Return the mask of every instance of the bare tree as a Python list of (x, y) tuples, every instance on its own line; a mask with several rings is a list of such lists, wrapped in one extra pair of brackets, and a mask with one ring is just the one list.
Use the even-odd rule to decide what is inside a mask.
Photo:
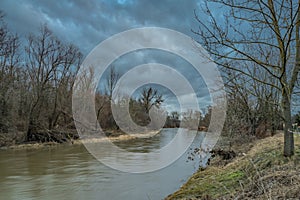
[[(223, 77), (226, 88), (228, 101), (227, 123), (224, 130), (225, 131), (229, 132), (230, 135), (245, 134), (253, 135), (261, 137), (269, 134), (267, 130), (271, 129), (271, 134), (275, 134), (275, 130), (281, 127), (279, 109), (279, 93), (274, 87), (258, 82), (249, 77), (245, 76), (239, 72), (225, 69), (223, 71)], [(262, 80), (267, 81), (268, 78), (266, 73), (263, 72), (258, 68), (251, 73)], [(275, 80), (273, 84), (278, 84)]]
[(139, 100), (142, 104), (147, 114), (149, 113), (150, 109), (154, 106), (155, 106), (159, 107), (164, 100), (162, 94), (159, 94), (158, 90), (151, 87), (147, 87), (149, 88), (144, 88), (141, 93), (141, 96)]
[(109, 97), (110, 100), (112, 100), (112, 94), (115, 87), (120, 77), (120, 75), (116, 70), (114, 66), (111, 66), (109, 70), (109, 72), (108, 76), (106, 80), (106, 92)]
[(35, 140), (34, 133), (39, 129), (52, 129), (57, 125), (59, 117), (63, 114), (66, 114), (66, 110), (65, 106), (70, 106), (71, 97), (72, 85), (73, 84), (75, 75), (79, 66), (81, 55), (78, 49), (72, 45), (66, 45), (56, 38), (46, 26), (42, 26), (39, 36), (31, 35), (28, 39), (28, 45), (26, 48), (26, 68), (30, 78), (31, 90), (31, 100), (32, 98), (29, 114), (29, 120), (26, 140)]
[[(225, 11), (224, 18), (217, 19), (207, 3), (203, 9), (209, 18), (208, 22), (202, 19), (195, 13), (196, 19), (200, 25), (199, 29), (193, 32), (200, 37), (200, 42), (213, 57), (215, 62), (219, 65), (231, 70), (237, 71), (244, 75), (256, 81), (276, 89), (280, 95), (282, 115), (285, 126), (284, 129), (284, 156), (292, 156), (294, 153), (294, 142), (293, 133), (289, 131), (292, 127), (291, 116), (291, 99), (300, 70), (300, 41), (299, 36), (300, 16), (299, 12), (300, 0), (275, 1), (271, 0), (266, 1), (260, 0), (251, 1), (249, 0), (211, 0), (210, 3), (222, 5)], [(255, 68), (263, 70), (267, 75), (267, 79), (264, 80), (252, 73)]]
[(117, 71), (113, 65), (109, 69), (108, 76), (107, 74), (105, 85), (105, 90), (103, 95), (98, 91), (95, 96), (96, 110), (97, 120), (96, 125), (100, 122), (102, 128), (110, 129), (117, 128), (116, 124), (113, 118), (111, 109), (112, 97), (113, 91), (120, 77), (120, 75)]
[(0, 131), (8, 132), (9, 129), (14, 129), (15, 125), (16, 125), (15, 121), (17, 118), (17, 108), (18, 104), (17, 100), (18, 92), (16, 89), (18, 88), (17, 81), (20, 75), (19, 62), (19, 40), (18, 36), (10, 32), (7, 27), (3, 19), (4, 16), (2, 12), (0, 12)]
[[(51, 131), (56, 125), (57, 127), (59, 119), (63, 114), (65, 117), (67, 112), (70, 116), (72, 114), (69, 106), (71, 101), (72, 89), (77, 70), (79, 69), (79, 65), (81, 61), (81, 54), (76, 46), (70, 45), (62, 45), (60, 50), (61, 61), (59, 65), (53, 67), (53, 76), (51, 80), (52, 89), (49, 92), (51, 96), (50, 109), (51, 107), (50, 113), (48, 117), (48, 127)], [(66, 118), (64, 118), (64, 125), (68, 124), (66, 122)]]

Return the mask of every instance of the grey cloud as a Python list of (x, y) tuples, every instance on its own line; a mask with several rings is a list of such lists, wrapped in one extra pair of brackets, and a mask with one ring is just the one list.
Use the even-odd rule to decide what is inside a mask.
[(131, 28), (147, 26), (159, 26), (174, 29), (185, 33), (191, 35), (190, 29), (196, 24), (193, 18), (193, 10), (198, 7), (196, 0), (186, 1), (176, 1), (170, 0), (164, 1), (156, 0), (152, 1), (142, 0), (123, 1), (123, 3), (118, 3), (118, 1), (90, 0), (91, 1), (79, 0), (52, 1), (46, 0), (29, 0), (19, 1), (3, 0), (0, 4), (7, 17), (6, 18), (12, 29), (22, 34), (27, 34), (30, 32), (36, 32), (42, 23), (46, 23), (59, 37), (74, 43), (82, 49), (86, 53), (101, 41), (110, 36), (119, 32), (127, 30)]

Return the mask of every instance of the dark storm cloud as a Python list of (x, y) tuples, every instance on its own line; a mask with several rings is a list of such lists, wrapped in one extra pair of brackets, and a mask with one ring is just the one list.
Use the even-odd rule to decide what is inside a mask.
[(195, 22), (193, 14), (193, 10), (198, 8), (196, 0), (180, 1), (169, 0), (165, 1), (156, 0), (152, 1), (142, 0), (115, 1), (91, 0), (87, 1), (83, 0), (69, 0), (61, 1), (39, 0), (26, 0), (20, 1), (2, 0), (0, 6), (6, 15), (6, 20), (11, 28), (22, 35), (26, 35), (31, 32), (36, 32), (41, 24), (46, 23), (54, 33), (65, 40), (74, 43), (81, 48), (85, 54), (105, 38), (122, 31), (137, 27), (152, 26), (157, 26), (169, 28), (191, 35), (190, 29), (195, 26)]

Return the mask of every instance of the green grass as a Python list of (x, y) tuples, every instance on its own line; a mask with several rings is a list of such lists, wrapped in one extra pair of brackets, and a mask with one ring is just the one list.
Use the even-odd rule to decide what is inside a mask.
[[(300, 166), (300, 138), (295, 136), (295, 155), (291, 158), (287, 158), (282, 155), (283, 139), (283, 135), (281, 134), (276, 136), (260, 140), (256, 142), (251, 150), (244, 155), (239, 156), (226, 165), (220, 165), (216, 162), (204, 170), (196, 172), (178, 191), (166, 198), (167, 199), (214, 199), (223, 198), (227, 199), (247, 192), (251, 195), (252, 194), (251, 198), (266, 199), (270, 197), (268, 195), (285, 198), (285, 193), (292, 187), (295, 196), (300, 189), (300, 184), (290, 184), (289, 179), (294, 180), (299, 177)], [(278, 184), (287, 179), (286, 183), (282, 185)], [(273, 183), (275, 186), (270, 187)], [(275, 181), (279, 181), (277, 185)]]
[(209, 168), (204, 171), (200, 171), (195, 174), (179, 191), (173, 194), (172, 198), (176, 199), (193, 197), (197, 197), (199, 198), (207, 195), (213, 198), (219, 197), (221, 193), (222, 194), (229, 194), (234, 193), (237, 188), (240, 187), (239, 182), (241, 180), (245, 180), (245, 173), (239, 169), (231, 168), (227, 170), (220, 170), (214, 167)]

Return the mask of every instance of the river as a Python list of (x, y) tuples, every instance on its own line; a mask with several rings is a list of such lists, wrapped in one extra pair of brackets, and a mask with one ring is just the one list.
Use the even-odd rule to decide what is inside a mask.
[[(10, 200), (21, 199), (19, 200), (36, 199), (51, 200), (55, 199), (64, 200), (64, 199), (109, 200), (119, 199), (126, 200), (153, 200), (162, 199), (175, 191), (198, 169), (198, 160), (190, 161), (188, 157), (191, 151), (190, 149), (186, 152), (174, 163), (162, 169), (148, 173), (134, 174), (117, 171), (106, 166), (94, 158), (86, 149), (83, 145), (58, 145), (37, 149), (9, 150), (0, 150), (0, 199)], [(148, 139), (142, 139), (118, 142), (119, 147), (132, 151), (146, 152), (160, 148), (168, 143), (174, 136), (177, 132), (177, 129), (163, 129), (160, 134)], [(191, 147), (198, 147), (201, 141), (203, 134), (198, 133)]]

